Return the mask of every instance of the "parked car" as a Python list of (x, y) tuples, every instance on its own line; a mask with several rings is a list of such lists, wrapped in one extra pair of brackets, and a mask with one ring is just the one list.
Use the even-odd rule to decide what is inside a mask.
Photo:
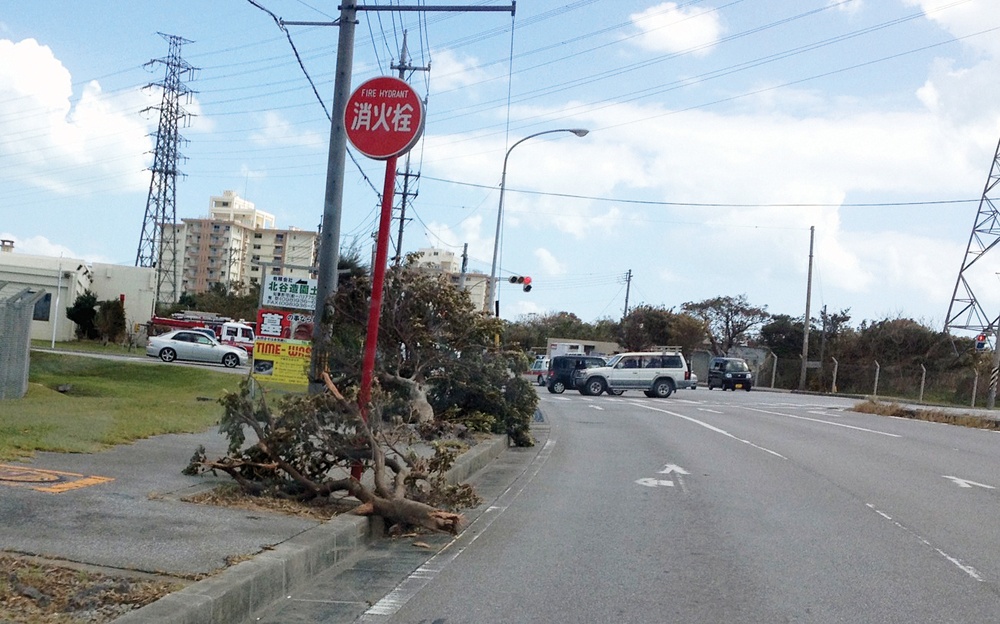
[(546, 378), (549, 365), (549, 357), (539, 356), (531, 364), (528, 371), (523, 374), (525, 378), (534, 384), (541, 386), (546, 385)]
[(146, 349), (147, 356), (160, 358), (164, 363), (179, 360), (213, 363), (221, 364), (229, 368), (245, 365), (248, 359), (248, 353), (242, 348), (224, 345), (202, 333), (192, 330), (175, 330), (149, 339)]
[(618, 395), (627, 390), (643, 390), (647, 397), (667, 398), (682, 384), (689, 380), (691, 375), (680, 349), (675, 347), (670, 347), (658, 352), (634, 352), (618, 354), (611, 358), (606, 366), (588, 369), (585, 374), (576, 379), (576, 385), (581, 394), (596, 396), (604, 392), (611, 394)]
[(582, 375), (587, 369), (604, 366), (606, 362), (604, 358), (598, 356), (584, 355), (562, 355), (551, 358), (546, 379), (546, 386), (550, 393), (560, 394), (567, 388), (575, 387), (574, 377)]
[(718, 387), (731, 390), (742, 389), (750, 391), (753, 384), (753, 376), (746, 362), (741, 358), (715, 357), (710, 360), (708, 373), (707, 386), (709, 390)]

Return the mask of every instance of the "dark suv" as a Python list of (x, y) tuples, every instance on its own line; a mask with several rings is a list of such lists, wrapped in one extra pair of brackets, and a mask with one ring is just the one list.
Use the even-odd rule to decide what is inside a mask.
[(590, 368), (605, 366), (606, 362), (603, 357), (587, 355), (559, 355), (551, 358), (546, 379), (546, 385), (549, 392), (557, 394), (562, 393), (565, 389), (574, 387), (574, 377), (578, 371), (582, 372)]
[(718, 387), (725, 389), (735, 390), (739, 388), (750, 392), (753, 382), (753, 376), (746, 362), (741, 358), (714, 357), (709, 364), (707, 386), (709, 390)]

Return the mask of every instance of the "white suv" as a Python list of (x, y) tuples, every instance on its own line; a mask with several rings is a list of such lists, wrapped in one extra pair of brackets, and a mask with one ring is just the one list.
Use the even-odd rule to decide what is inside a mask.
[(575, 381), (581, 394), (595, 396), (605, 392), (609, 394), (620, 395), (626, 390), (643, 390), (648, 397), (668, 398), (677, 388), (684, 385), (690, 374), (684, 358), (679, 348), (669, 347), (661, 351), (653, 352), (637, 352), (617, 354), (609, 360), (607, 366), (587, 369), (584, 376), (579, 377)]

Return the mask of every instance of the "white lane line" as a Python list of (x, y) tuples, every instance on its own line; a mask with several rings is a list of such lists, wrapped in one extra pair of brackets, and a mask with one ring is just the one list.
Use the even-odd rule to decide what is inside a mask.
[(963, 572), (972, 578), (979, 582), (985, 582), (985, 580), (978, 571), (972, 566), (966, 564), (957, 558), (950, 555), (939, 548), (935, 547), (931, 542), (914, 531), (897, 521), (892, 519), (888, 514), (878, 509), (872, 504), (866, 503), (866, 506), (883, 518), (891, 522), (895, 526), (915, 538), (923, 544), (933, 549), (939, 555), (957, 567)]
[(674, 412), (642, 404), (638, 402), (633, 402), (635, 406), (663, 413), (683, 419), (725, 436), (782, 459), (788, 459), (777, 452), (758, 445), (754, 443), (736, 436), (724, 430), (699, 420)]
[(836, 417), (840, 417), (842, 415), (840, 414), (834, 414), (829, 412), (809, 411), (807, 413), (820, 416)]
[[(555, 439), (549, 439), (515, 483), (510, 486), (495, 500), (493, 504), (456, 537), (394, 588), (391, 592), (369, 608), (356, 622), (384, 622), (397, 613), (406, 603), (429, 583), (492, 525), (534, 479), (550, 456), (555, 445)], [(467, 541), (460, 546), (453, 548), (459, 541)]]
[(943, 478), (951, 480), (961, 488), (971, 488), (974, 486), (991, 490), (996, 488), (993, 486), (953, 476), (944, 475)]
[(706, 408), (696, 408), (700, 411), (707, 412), (715, 414), (722, 414), (724, 413), (719, 411)]
[(781, 416), (789, 418), (808, 421), (856, 430), (859, 431), (897, 438), (901, 438), (901, 435), (880, 431), (839, 423), (789, 414), (751, 408), (744, 408), (750, 411)]

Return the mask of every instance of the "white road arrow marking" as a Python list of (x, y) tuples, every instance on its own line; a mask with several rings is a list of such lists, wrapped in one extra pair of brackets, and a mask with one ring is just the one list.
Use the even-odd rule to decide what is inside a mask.
[(676, 465), (672, 464), (666, 464), (659, 474), (667, 474), (676, 473), (682, 475), (689, 475), (690, 473), (684, 469)]
[(673, 481), (669, 480), (661, 480), (653, 478), (642, 478), (635, 481), (635, 483), (648, 487), (655, 487), (662, 486), (673, 487), (674, 485)]
[(994, 489), (996, 487), (952, 476), (945, 475), (942, 477), (951, 480), (961, 488), (970, 488), (975, 486), (987, 489)]

